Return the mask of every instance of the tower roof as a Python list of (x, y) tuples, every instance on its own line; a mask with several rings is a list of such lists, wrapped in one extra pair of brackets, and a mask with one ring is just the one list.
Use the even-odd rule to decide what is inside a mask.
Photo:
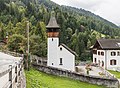
[(60, 28), (59, 25), (58, 25), (56, 20), (54, 11), (51, 12), (51, 17), (47, 26), (45, 27), (48, 28)]

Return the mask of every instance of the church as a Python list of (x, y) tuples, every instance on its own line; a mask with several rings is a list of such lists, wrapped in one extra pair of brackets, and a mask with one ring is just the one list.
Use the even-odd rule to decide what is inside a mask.
[(58, 25), (55, 17), (55, 13), (53, 11), (51, 14), (51, 17), (47, 26), (46, 25), (47, 33), (47, 37), (48, 35), (47, 42), (47, 58), (48, 58), (47, 62), (47, 66), (49, 66), (62, 69), (73, 71), (75, 71), (75, 59), (76, 53), (69, 48), (64, 44), (60, 44), (59, 41), (59, 29), (60, 29), (59, 25)]

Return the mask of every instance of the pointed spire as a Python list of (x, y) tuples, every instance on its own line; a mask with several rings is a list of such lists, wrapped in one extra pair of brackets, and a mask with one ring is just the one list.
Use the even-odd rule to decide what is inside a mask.
[(51, 28), (55, 28), (59, 29), (60, 28), (58, 24), (57, 23), (55, 16), (55, 12), (53, 10), (51, 13), (51, 17), (49, 22), (47, 26), (46, 27), (47, 29)]

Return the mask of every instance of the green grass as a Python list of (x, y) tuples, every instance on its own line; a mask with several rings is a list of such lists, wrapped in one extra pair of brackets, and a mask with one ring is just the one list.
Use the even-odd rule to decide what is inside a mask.
[(116, 76), (116, 78), (120, 79), (120, 72), (110, 70), (108, 71)]
[(50, 75), (36, 70), (32, 68), (30, 71), (25, 71), (27, 84), (27, 88), (106, 88), (102, 86), (99, 86), (83, 82), (77, 81), (78, 80), (73, 80), (68, 78), (56, 76)]

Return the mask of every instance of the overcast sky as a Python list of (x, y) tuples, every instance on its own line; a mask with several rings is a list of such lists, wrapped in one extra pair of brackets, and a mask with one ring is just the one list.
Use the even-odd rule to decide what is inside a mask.
[(53, 1), (60, 5), (66, 5), (75, 7), (80, 8), (82, 8), (92, 12), (110, 21), (116, 24), (116, 25), (120, 25), (120, 0), (50, 0)]

